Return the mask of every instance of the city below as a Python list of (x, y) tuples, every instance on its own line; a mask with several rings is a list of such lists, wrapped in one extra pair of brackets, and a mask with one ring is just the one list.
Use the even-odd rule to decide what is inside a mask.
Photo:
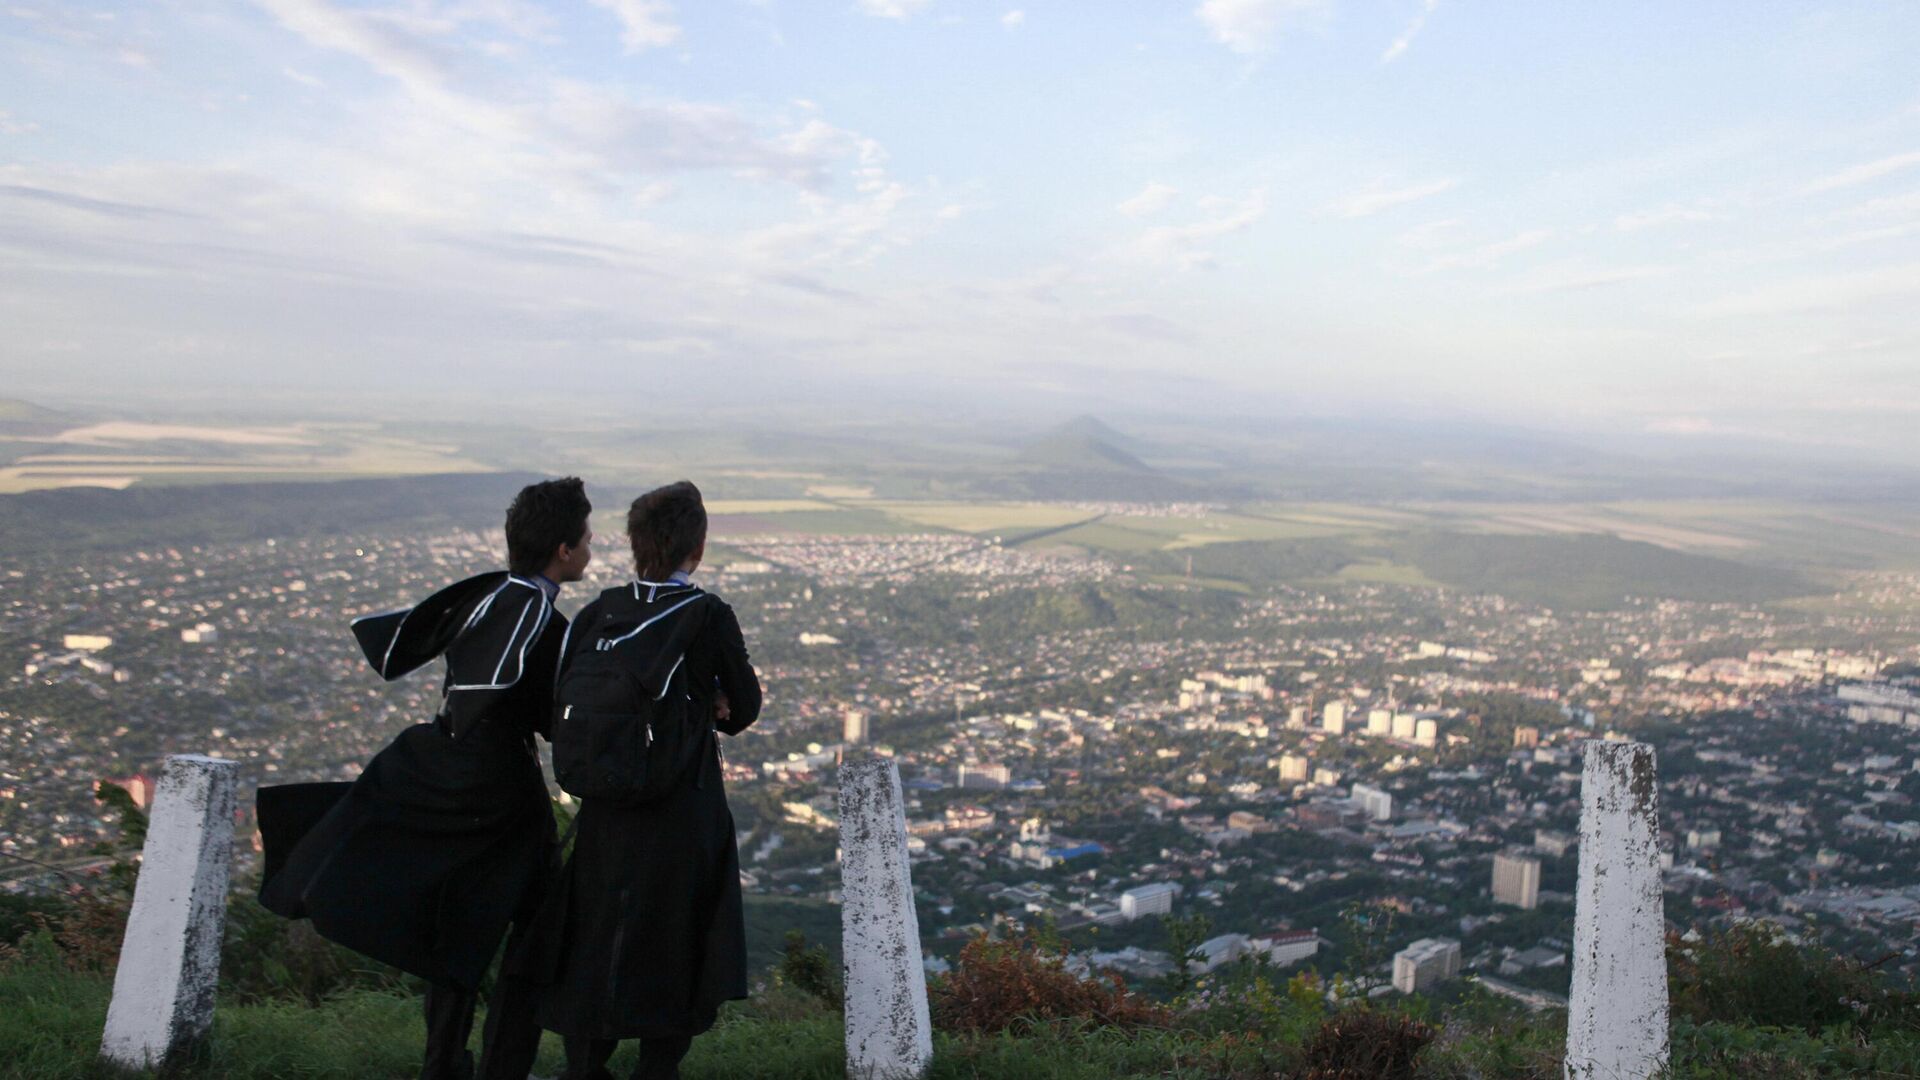
[[(1173, 932), (1199, 933), (1200, 973), (1248, 956), (1302, 969), (1365, 962), (1399, 991), (1428, 990), (1462, 975), (1534, 1007), (1563, 1003), (1568, 984), (1582, 741), (1635, 737), (1658, 751), (1666, 907), (1676, 931), (1760, 918), (1910, 976), (1919, 970), (1920, 883), (1912, 869), (1920, 819), (1910, 791), (1920, 767), (1920, 577), (1882, 573), (1870, 583), (1877, 602), (1843, 608), (1630, 598), (1604, 609), (1555, 608), (1486, 592), (1351, 579), (1224, 589), (1086, 545), (1032, 545), (950, 531), (807, 531), (772, 513), (715, 518), (715, 555), (699, 579), (737, 608), (768, 695), (761, 721), (725, 749), (747, 893), (809, 903), (838, 901), (835, 765), (854, 753), (895, 757), (905, 783), (914, 888), (932, 970), (985, 928), (1048, 925), (1072, 946), (1072, 964), (1152, 980), (1174, 970)], [(10, 748), (0, 784), (0, 889), (41, 890), (107, 861), (95, 848), (118, 827), (93, 790), (109, 780), (144, 804), (165, 755), (200, 752), (241, 762), (243, 785), (351, 777), (401, 727), (433, 714), (435, 674), (383, 685), (360, 660), (345, 625), (353, 616), (403, 605), (500, 558), (493, 533), (444, 527), (125, 549), (78, 562), (27, 552), (0, 573), (0, 736)], [(566, 612), (627, 576), (616, 523), (606, 522), (589, 579), (562, 594)], [(1143, 522), (1205, 518), (1200, 505), (1103, 503), (1052, 507), (1068, 516)], [(242, 874), (255, 859), (254, 829), (242, 820)]]

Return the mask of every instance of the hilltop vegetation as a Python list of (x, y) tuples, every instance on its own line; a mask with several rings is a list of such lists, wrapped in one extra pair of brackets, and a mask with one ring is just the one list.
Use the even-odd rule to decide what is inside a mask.
[(1820, 587), (1793, 573), (1754, 566), (1599, 534), (1540, 536), (1421, 532), (1392, 541), (1391, 548), (1397, 558), (1418, 568), (1427, 577), (1453, 587), (1554, 607), (1601, 610), (1617, 607), (1631, 596), (1697, 601), (1758, 603), (1820, 592)]

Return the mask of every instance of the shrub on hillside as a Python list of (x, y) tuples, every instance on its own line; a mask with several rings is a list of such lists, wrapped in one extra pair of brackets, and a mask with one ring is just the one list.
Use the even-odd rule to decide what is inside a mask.
[[(68, 888), (60, 898), (47, 900), (25, 915), (33, 933), (42, 934), (56, 946), (62, 961), (76, 972), (111, 972), (116, 966), (138, 874), (138, 865), (119, 854), (139, 849), (146, 835), (147, 819), (125, 789), (102, 781), (96, 788), (95, 799), (119, 814), (120, 836), (96, 846), (95, 853), (115, 857), (105, 868), (82, 875), (62, 874)], [(24, 933), (12, 941), (0, 940), (0, 963), (18, 958)]]
[(1345, 1010), (1327, 1019), (1306, 1043), (1301, 1063), (1288, 1080), (1415, 1080), (1417, 1057), (1437, 1037), (1434, 1028), (1408, 1017), (1391, 1015), (1363, 1006)]
[(264, 909), (248, 888), (230, 896), (220, 969), (222, 993), (250, 1002), (289, 1000), (316, 1005), (344, 991), (358, 989), (384, 990), (399, 987), (405, 978), (402, 973), (322, 938), (307, 920), (287, 920)]
[(61, 917), (68, 905), (58, 897), (43, 895), (20, 895), (0, 893), (0, 950), (16, 945), (28, 934)]
[(931, 986), (931, 1004), (936, 1024), (948, 1030), (975, 1033), (1015, 1031), (1052, 1020), (1079, 1020), (1102, 1026), (1129, 1028), (1167, 1026), (1172, 1018), (1165, 1008), (1130, 992), (1119, 976), (1108, 972), (1088, 979), (1065, 969), (1065, 946), (1046, 946), (1029, 932), (997, 941), (982, 934), (962, 948), (951, 972)]
[(817, 945), (809, 947), (804, 932), (795, 929), (787, 931), (778, 972), (780, 983), (802, 991), (836, 1010), (844, 1008), (844, 988), (826, 949)]
[(1792, 939), (1770, 924), (1750, 923), (1712, 932), (1695, 940), (1669, 938), (1668, 961), (1670, 994), (1675, 1015), (1700, 1023), (1719, 1023), (1797, 1029), (1813, 1034), (1840, 1024), (1866, 1035), (1877, 1027), (1920, 1028), (1920, 996), (1895, 987), (1874, 967)]

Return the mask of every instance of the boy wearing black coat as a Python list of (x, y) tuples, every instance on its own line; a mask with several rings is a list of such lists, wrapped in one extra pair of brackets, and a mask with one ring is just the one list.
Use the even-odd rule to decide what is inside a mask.
[[(552, 605), (562, 582), (579, 581), (591, 557), (590, 504), (577, 477), (530, 485), (517, 495), (505, 518), (510, 570), (483, 574), (447, 587), (415, 607), (356, 620), (352, 629), (370, 665), (386, 680), (397, 679), (444, 654), (447, 661), (442, 702), (436, 717), (402, 731), (351, 784), (312, 784), (262, 788), (257, 802), (266, 871), (259, 896), (264, 907), (289, 918), (310, 918), (322, 936), (429, 981), (423, 1080), (467, 1080), (474, 1075), (469, 1040), (479, 984), (511, 923), (518, 938), (541, 899), (555, 863), (553, 818), (534, 736), (550, 734), (553, 679), (568, 621)], [(481, 1067), (485, 1076), (525, 1080), (540, 1038), (527, 985), (504, 975), (491, 994)]]
[(722, 1001), (747, 997), (745, 937), (734, 824), (724, 795), (718, 733), (737, 735), (757, 718), (762, 694), (733, 609), (689, 581), (704, 553), (707, 517), (697, 487), (684, 481), (648, 492), (632, 503), (627, 526), (639, 576), (632, 583), (608, 590), (578, 614), (562, 652), (561, 707), (566, 708), (567, 667), (586, 650), (615, 647), (614, 627), (662, 626), (665, 619), (688, 619), (672, 640), (686, 642), (682, 683), (669, 672), (666, 683), (687, 696), (685, 735), (698, 750), (661, 797), (639, 804), (583, 797), (571, 857), (558, 878), (514, 967), (542, 987), (536, 1012), (541, 1026), (565, 1035), (569, 1080), (611, 1080), (605, 1065), (620, 1039), (642, 1039), (639, 1080), (673, 1080), (694, 1036), (710, 1028)]

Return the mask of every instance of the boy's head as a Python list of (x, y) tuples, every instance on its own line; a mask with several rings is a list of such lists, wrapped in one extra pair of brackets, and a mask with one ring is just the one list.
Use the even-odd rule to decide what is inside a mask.
[(519, 492), (507, 510), (505, 525), (510, 571), (521, 576), (545, 573), (555, 581), (580, 581), (591, 558), (589, 520), (592, 508), (579, 477), (568, 477), (529, 485)]
[(696, 564), (703, 555), (707, 529), (707, 516), (699, 489), (690, 482), (684, 480), (649, 491), (633, 501), (628, 514), (627, 529), (638, 574), (644, 580), (663, 581), (674, 572), (688, 565), (689, 560)]

